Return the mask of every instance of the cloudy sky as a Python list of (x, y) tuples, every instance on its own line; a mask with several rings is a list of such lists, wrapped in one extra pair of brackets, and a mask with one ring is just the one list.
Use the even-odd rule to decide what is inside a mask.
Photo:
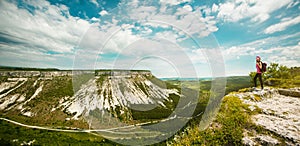
[(75, 0), (71, 1), (55, 0), (44, 1), (0, 0), (0, 65), (5, 66), (32, 67), (70, 69), (98, 69), (105, 68), (128, 69), (150, 69), (157, 77), (199, 77), (231, 75), (246, 75), (251, 71), (255, 71), (255, 56), (260, 55), (265, 63), (274, 62), (291, 67), (300, 65), (300, 0), (232, 0), (228, 1), (218, 0), (203, 0), (199, 1), (185, 0), (91, 0)]

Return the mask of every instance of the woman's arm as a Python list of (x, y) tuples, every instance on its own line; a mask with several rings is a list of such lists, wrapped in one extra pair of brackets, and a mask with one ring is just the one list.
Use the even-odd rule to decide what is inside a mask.
[(262, 69), (262, 62), (259, 62), (257, 63), (260, 69)]

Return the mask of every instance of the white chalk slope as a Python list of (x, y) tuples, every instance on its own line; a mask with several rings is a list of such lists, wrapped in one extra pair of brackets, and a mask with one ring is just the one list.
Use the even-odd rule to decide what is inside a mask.
[[(102, 112), (107, 112), (116, 117), (121, 116), (131, 116), (130, 109), (135, 109), (135, 105), (152, 105), (153, 108), (158, 107), (166, 108), (166, 103), (172, 103), (173, 101), (168, 97), (173, 94), (180, 96), (177, 89), (168, 89), (165, 87), (156, 85), (144, 75), (128, 76), (127, 77), (121, 76), (116, 76), (104, 75), (102, 76), (96, 76), (92, 78), (87, 82), (81, 85), (80, 89), (71, 97), (69, 96), (55, 97), (60, 99), (56, 104), (48, 105), (50, 108), (49, 113), (57, 110), (61, 110), (70, 115), (71, 114), (73, 116), (68, 119), (74, 119), (76, 120), (83, 116), (87, 115), (92, 111), (96, 110)], [(49, 84), (49, 82), (54, 82), (54, 78), (39, 78), (35, 81), (32, 81), (32, 78), (19, 78), (15, 77), (13, 78), (8, 78), (8, 80), (0, 83), (0, 111), (5, 112), (12, 110), (17, 110), (25, 116), (31, 117), (39, 115), (38, 111), (31, 110), (34, 108), (27, 105), (30, 103), (36, 103), (31, 105), (37, 105), (36, 101), (43, 92), (43, 90), (47, 90), (44, 84)], [(30, 79), (32, 83), (31, 87), (34, 87), (34, 94), (29, 97), (24, 93), (15, 92), (15, 90), (26, 87), (22, 85), (27, 84)], [(24, 89), (26, 92), (30, 89)], [(54, 98), (53, 96), (48, 98)], [(135, 110), (141, 110), (140, 108)], [(47, 80), (47, 83), (44, 81)]]
[(106, 77), (102, 82), (97, 85), (96, 81), (99, 80), (99, 77), (90, 80), (80, 88), (80, 90), (70, 99), (64, 104), (68, 112), (77, 114), (72, 118), (77, 119), (81, 115), (85, 114), (89, 114), (90, 111), (97, 109), (101, 111), (109, 111), (114, 114), (116, 113), (116, 107), (119, 107), (121, 114), (127, 114), (124, 112), (128, 110), (132, 104), (151, 104), (159, 106), (165, 107), (164, 101), (173, 102), (169, 100), (169, 94), (174, 94), (178, 95), (178, 91), (174, 89), (170, 89), (162, 88), (154, 84), (146, 78), (141, 75), (138, 79), (134, 78)]

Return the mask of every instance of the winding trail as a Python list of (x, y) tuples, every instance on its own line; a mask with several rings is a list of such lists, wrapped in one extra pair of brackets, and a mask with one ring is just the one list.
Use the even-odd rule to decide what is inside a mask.
[[(121, 134), (122, 132), (117, 132), (112, 130), (117, 130), (129, 128), (139, 128), (144, 125), (151, 124), (153, 124), (161, 122), (165, 122), (169, 120), (175, 119), (176, 117), (176, 116), (175, 116), (165, 119), (148, 122), (140, 123), (132, 125), (129, 125), (121, 127), (117, 127), (105, 129), (73, 129), (75, 130), (69, 129), (58, 129), (47, 127), (36, 126), (24, 124), (19, 122), (4, 118), (0, 118), (0, 120), (6, 121), (14, 124), (17, 125), (29, 128), (37, 129), (54, 131), (65, 132), (82, 133), (100, 132), (116, 133)], [(132, 132), (127, 131), (126, 130), (126, 134), (132, 133), (150, 133), (148, 132), (137, 132), (139, 131)], [(185, 118), (190, 119), (195, 117), (177, 117), (178, 118)], [(195, 116), (196, 117), (197, 117), (203, 113), (202, 111), (201, 113)], [(122, 133), (124, 133), (125, 135), (125, 132)]]
[[(45, 130), (55, 131), (66, 132), (83, 133), (83, 132), (87, 133), (92, 132), (107, 132), (114, 133), (116, 132), (111, 130), (117, 130), (122, 129), (135, 127), (145, 125), (150, 123), (152, 122), (138, 123), (140, 124), (131, 125), (120, 127), (111, 128), (105, 129), (79, 129), (77, 130), (73, 129), (75, 130), (67, 129), (58, 129), (47, 127), (36, 126), (30, 125), (25, 124), (21, 123), (8, 119), (4, 118), (0, 118), (0, 120), (6, 121), (14, 124), (17, 125), (29, 128)], [(127, 131), (126, 133), (128, 133)], [(135, 133), (137, 133), (136, 131)]]

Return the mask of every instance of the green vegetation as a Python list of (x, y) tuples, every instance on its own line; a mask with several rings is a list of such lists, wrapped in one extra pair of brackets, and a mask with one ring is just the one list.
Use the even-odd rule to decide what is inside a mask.
[(72, 79), (73, 79), (72, 81), (74, 92), (78, 91), (80, 89), (81, 85), (85, 84), (87, 82), (91, 79), (95, 77), (95, 75), (91, 73), (90, 74), (86, 73), (83, 74), (73, 75)]
[[(300, 67), (293, 67), (289, 68), (283, 65), (280, 65), (276, 63), (272, 63), (267, 67), (267, 71), (264, 73), (263, 74), (263, 80), (265, 85), (283, 88), (287, 88), (298, 87), (300, 86)], [(252, 72), (248, 75), (251, 77), (251, 82), (253, 82), (253, 79), (256, 73), (257, 72)], [(257, 82), (258, 84), (260, 83), (258, 82)]]
[[(184, 87), (196, 90), (199, 90), (200, 87), (200, 92), (206, 92), (210, 91), (212, 82), (212, 80), (198, 80), (200, 81), (194, 80), (181, 81), (179, 80), (169, 80), (171, 81), (166, 81), (167, 83)], [(252, 82), (250, 82), (250, 77), (248, 76), (233, 76), (231, 77), (227, 77), (226, 79), (227, 81), (225, 94), (227, 94), (233, 91), (237, 91), (242, 88), (252, 87)]]
[(166, 143), (177, 145), (242, 145), (243, 130), (244, 128), (248, 129), (252, 127), (253, 125), (250, 120), (249, 111), (246, 105), (241, 102), (238, 98), (230, 96), (226, 96), (228, 97), (224, 97), (220, 110), (216, 117), (214, 121), (209, 127), (209, 128), (203, 131), (200, 131), (198, 126), (199, 120), (194, 121), (190, 125), (186, 130), (179, 134), (173, 137), (174, 138)]
[(163, 81), (159, 79), (154, 76), (146, 76), (146, 78), (152, 82), (154, 84), (162, 88), (169, 88), (167, 87), (166, 86), (166, 82)]
[[(174, 94), (170, 94), (169, 98), (171, 102), (164, 102), (166, 106), (166, 108), (158, 105), (153, 105), (151, 106), (156, 106), (155, 108), (147, 111), (143, 111), (131, 109), (132, 115), (134, 120), (143, 121), (155, 120), (159, 119), (163, 119), (169, 117), (177, 105), (180, 97), (179, 96)], [(153, 76), (151, 77), (147, 77), (152, 83), (157, 85), (161, 87), (162, 88), (172, 89), (176, 89), (180, 92), (181, 92), (179, 88), (178, 87), (168, 83), (162, 81)], [(143, 92), (147, 94), (146, 90), (141, 84), (137, 84), (138, 87), (142, 89)], [(145, 107), (145, 105), (134, 105), (135, 106), (140, 106), (140, 108), (143, 106)], [(137, 109), (139, 109), (138, 107)]]
[[(37, 80), (37, 77), (28, 78), (28, 80), (19, 88), (15, 90), (8, 95), (9, 96), (17, 94), (24, 95), (26, 100), (30, 99), (39, 87), (43, 84), (42, 90), (35, 98), (22, 107), (26, 112), (26, 109), (30, 109), (31, 112), (37, 115), (32, 117), (28, 117), (21, 114), (19, 110), (15, 110), (3, 111), (0, 112), (0, 116), (31, 125), (51, 126), (54, 127), (59, 126), (74, 127), (83, 128), (87, 128), (88, 126), (86, 122), (82, 120), (72, 120), (66, 121), (65, 119), (72, 116), (67, 114), (59, 109), (52, 112), (51, 111), (53, 107), (57, 107), (60, 100), (65, 97), (70, 97), (74, 95), (72, 84), (72, 78), (67, 76), (62, 76), (58, 77), (55, 77), (51, 80)], [(35, 82), (36, 82), (36, 86), (33, 86)], [(9, 106), (14, 106), (13, 104)]]
[(4, 76), (0, 76), (0, 83), (7, 81), (8, 77)]
[(116, 143), (110, 141), (98, 136), (88, 133), (79, 133), (59, 132), (36, 129), (27, 128), (15, 125), (1, 120), (0, 123), (0, 145), (20, 145), (24, 142), (34, 141), (33, 145), (87, 145), (116, 145)]

